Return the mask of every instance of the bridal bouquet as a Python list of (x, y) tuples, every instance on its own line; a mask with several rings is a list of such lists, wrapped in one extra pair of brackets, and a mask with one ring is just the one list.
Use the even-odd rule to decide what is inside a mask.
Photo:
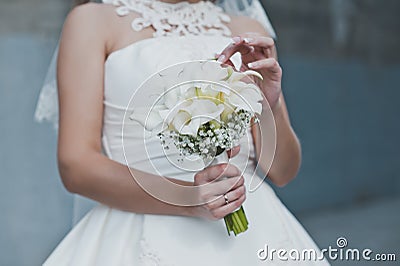
[[(175, 146), (183, 157), (196, 156), (202, 158), (204, 162), (212, 162), (214, 158), (237, 145), (239, 141), (246, 133), (256, 113), (261, 114), (262, 107), (260, 102), (262, 98), (259, 88), (252, 82), (243, 82), (244, 78), (249, 76), (263, 77), (257, 72), (253, 71), (237, 72), (230, 66), (226, 67), (219, 65), (213, 74), (219, 78), (214, 82), (190, 82), (176, 87), (165, 92), (160, 98), (159, 102), (154, 105), (146, 117), (139, 117), (133, 113), (130, 118), (143, 123), (147, 130), (156, 131), (164, 148), (169, 149), (171, 144)], [(232, 232), (236, 235), (247, 230), (248, 222), (242, 206), (238, 210), (228, 215), (224, 218), (228, 233)]]

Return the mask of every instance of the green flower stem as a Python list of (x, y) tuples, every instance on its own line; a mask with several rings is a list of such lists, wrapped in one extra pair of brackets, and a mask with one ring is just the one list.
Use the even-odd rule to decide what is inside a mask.
[(239, 216), (241, 217), (242, 221), (245, 221), (245, 224), (248, 224), (248, 221), (243, 208), (240, 208), (238, 212)]
[(241, 233), (246, 231), (248, 228), (248, 221), (244, 211), (243, 207), (239, 207), (241, 208), (225, 217), (224, 218), (225, 224), (227, 228), (228, 234), (229, 236), (232, 231), (235, 235), (235, 236)]
[(224, 220), (228, 234), (229, 236), (230, 233), (228, 224), (226, 219), (224, 217)]
[(236, 237), (238, 230), (237, 226), (236, 226), (232, 216), (231, 215), (232, 223), (232, 230)]
[(232, 212), (232, 216), (233, 224), (234, 225), (236, 229), (236, 234), (234, 235), (240, 234), (238, 233), (242, 231), (242, 229), (240, 225), (240, 221), (238, 221), (237, 217), (234, 212), (233, 214)]
[(245, 225), (245, 221), (242, 219), (241, 218), (239, 214), (240, 213), (236, 213), (238, 219), (240, 223), (241, 228), (243, 232), (246, 231), (247, 227), (247, 225)]
[(235, 212), (234, 214), (236, 218), (238, 224), (241, 231), (242, 232), (244, 232), (246, 229), (244, 225), (244, 221), (242, 221), (242, 219), (240, 217), (239, 212)]
[(232, 232), (231, 221), (229, 221), (229, 217), (227, 216), (225, 217), (224, 218), (225, 223), (227, 230), (229, 236), (230, 234), (231, 230)]
[(240, 220), (237, 215), (237, 212), (235, 212), (231, 214), (235, 225), (236, 225), (237, 230), (238, 229), (237, 231), (240, 232), (244, 229), (243, 228), (241, 224)]

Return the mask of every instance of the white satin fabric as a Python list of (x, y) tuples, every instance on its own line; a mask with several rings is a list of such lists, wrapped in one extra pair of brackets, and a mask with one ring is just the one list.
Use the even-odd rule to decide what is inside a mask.
[[(248, 231), (236, 237), (228, 235), (223, 221), (209, 221), (195, 218), (159, 215), (146, 215), (126, 212), (100, 205), (91, 210), (71, 231), (48, 258), (44, 265), (76, 265), (127, 265), (142, 266), (159, 265), (192, 266), (215, 265), (221, 266), (264, 265), (293, 265), (294, 261), (260, 261), (256, 252), (267, 244), (271, 249), (318, 249), (307, 233), (280, 201), (266, 182), (255, 192), (248, 194), (244, 206), (250, 224)], [(189, 60), (211, 58), (231, 41), (230, 38), (219, 36), (175, 36), (146, 39), (132, 44), (111, 54), (105, 62), (105, 72), (103, 146), (108, 156), (113, 160), (126, 164), (122, 146), (121, 132), (125, 109), (133, 92), (152, 74), (170, 65)], [(144, 150), (142, 133), (143, 129), (139, 124), (132, 122), (124, 138), (125, 149), (129, 165), (148, 172), (157, 173), (148, 163), (150, 159), (161, 175), (193, 181), (193, 174), (174, 168), (165, 157), (157, 154), (161, 147), (159, 139), (155, 136), (147, 142), (150, 148), (154, 149), (153, 158), (148, 158)], [(250, 137), (242, 141), (242, 151), (232, 162), (245, 171), (244, 175), (247, 183), (254, 167), (252, 163), (246, 167), (249, 157), (254, 156)], [(295, 265), (327, 264), (326, 262), (304, 261)]]

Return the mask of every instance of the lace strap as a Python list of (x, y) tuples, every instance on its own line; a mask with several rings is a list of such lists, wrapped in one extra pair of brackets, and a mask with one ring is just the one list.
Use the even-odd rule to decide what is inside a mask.
[(134, 31), (138, 31), (151, 26), (155, 29), (154, 37), (166, 36), (202, 35), (200, 34), (211, 35), (216, 35), (231, 36), (231, 30), (224, 24), (230, 22), (230, 17), (222, 11), (223, 9), (208, 1), (201, 1), (196, 3), (180, 2), (175, 4), (167, 3), (155, 0), (103, 0), (104, 3), (112, 4), (117, 7), (116, 11), (119, 16), (125, 16), (132, 12), (140, 13), (141, 17), (134, 19), (131, 25)]

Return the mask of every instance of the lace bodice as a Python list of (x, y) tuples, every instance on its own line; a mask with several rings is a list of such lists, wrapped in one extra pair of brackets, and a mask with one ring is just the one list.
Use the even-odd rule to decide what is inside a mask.
[[(260, 0), (216, 0), (214, 4), (209, 1), (203, 1), (196, 3), (183, 2), (176, 4), (171, 4), (155, 0), (102, 0), (106, 4), (111, 4), (116, 6), (116, 12), (121, 16), (125, 16), (132, 12), (137, 12), (140, 16), (133, 20), (131, 24), (134, 30), (139, 31), (147, 27), (155, 28), (154, 37), (167, 36), (210, 36), (231, 37), (231, 32), (225, 23), (230, 22), (230, 17), (226, 14), (231, 14), (237, 16), (245, 16), (253, 18), (262, 23), (262, 24), (272, 37), (276, 37), (275, 33), (259, 1)], [(35, 114), (35, 121), (48, 121), (52, 123), (57, 130), (58, 126), (58, 102), (57, 89), (56, 70), (58, 47), (54, 55), (41, 91)]]
[(225, 24), (230, 21), (230, 17), (219, 7), (208, 1), (202, 1), (195, 3), (182, 2), (174, 4), (163, 2), (156, 0), (104, 0), (103, 2), (117, 6), (116, 11), (119, 16), (125, 16), (132, 12), (139, 13), (141, 16), (133, 20), (131, 24), (133, 30), (138, 31), (151, 26), (155, 29), (154, 37), (165, 36), (173, 36), (196, 35), (202, 34), (209, 35), (219, 35), (230, 36), (231, 32)]

